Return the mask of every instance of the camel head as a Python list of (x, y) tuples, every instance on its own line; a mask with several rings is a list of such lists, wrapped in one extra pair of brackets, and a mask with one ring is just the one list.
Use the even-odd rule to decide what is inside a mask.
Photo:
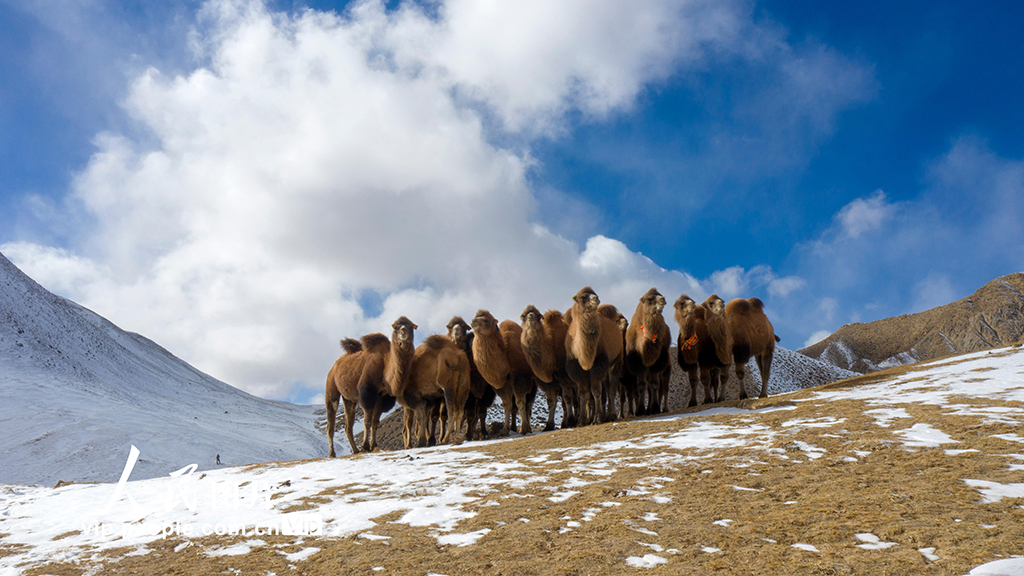
[(682, 323), (684, 319), (693, 315), (696, 309), (696, 302), (686, 294), (682, 294), (677, 300), (674, 305), (675, 311), (675, 316), (678, 322)]
[(460, 316), (456, 316), (451, 319), (447, 325), (448, 337), (461, 348), (465, 348), (465, 346), (470, 328)]
[(530, 305), (525, 308), (520, 317), (522, 326), (524, 329), (539, 330), (541, 327), (542, 315), (538, 309), (532, 305)]
[(413, 349), (414, 330), (419, 327), (404, 316), (402, 316), (394, 322), (392, 326), (393, 330), (392, 339), (392, 343), (404, 350), (409, 350)]
[(487, 310), (479, 310), (471, 322), (471, 326), (473, 331), (483, 337), (487, 337), (494, 333), (498, 332), (498, 322)]
[(600, 299), (591, 287), (587, 286), (579, 291), (573, 298), (574, 302), (584, 310), (591, 311), (595, 311), (600, 305)]
[(725, 303), (717, 294), (713, 294), (704, 301), (703, 307), (709, 314), (717, 316), (725, 313)]
[(639, 302), (644, 308), (647, 314), (652, 316), (661, 314), (667, 303), (666, 299), (660, 294), (656, 288), (652, 287), (640, 298)]

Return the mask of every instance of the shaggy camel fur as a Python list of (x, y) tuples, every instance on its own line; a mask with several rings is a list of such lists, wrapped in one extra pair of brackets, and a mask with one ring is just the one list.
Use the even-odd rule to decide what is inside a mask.
[(574, 304), (565, 316), (568, 327), (565, 343), (567, 360), (566, 367), (568, 375), (576, 385), (580, 399), (579, 424), (600, 423), (604, 418), (601, 403), (605, 381), (614, 362), (622, 356), (621, 349), (620, 329), (616, 323), (598, 312), (600, 299), (589, 285), (580, 290), (573, 298)]
[(544, 431), (549, 431), (555, 429), (554, 414), (561, 388), (555, 380), (555, 361), (554, 348), (544, 329), (541, 312), (534, 306), (529, 304), (520, 315), (521, 329), (520, 343), (523, 354), (534, 375), (536, 384), (545, 394), (548, 406), (548, 417)]
[[(626, 369), (636, 377), (639, 396), (638, 409), (643, 407), (642, 414), (656, 414), (667, 408), (667, 388), (668, 380), (662, 372), (671, 370), (669, 352), (671, 333), (662, 315), (667, 300), (653, 287), (641, 297), (627, 329), (626, 342)], [(645, 408), (642, 400), (645, 395), (647, 400)]]
[(393, 330), (391, 341), (379, 333), (364, 336), (360, 342), (353, 339), (344, 339), (341, 343), (345, 353), (335, 363), (328, 374), (325, 391), (325, 401), (327, 413), (327, 433), (329, 445), (329, 456), (335, 457), (333, 437), (339, 400), (344, 404), (345, 432), (354, 453), (358, 452), (352, 433), (356, 404), (362, 408), (364, 415), (364, 437), (362, 447), (363, 452), (376, 450), (376, 434), (381, 414), (394, 407), (395, 399), (390, 393), (393, 383), (401, 383), (407, 376), (414, 355), (413, 340), (415, 325), (402, 315), (392, 326)]
[[(679, 326), (679, 334), (677, 338), (677, 362), (687, 375), (691, 391), (688, 406), (697, 406), (700, 402), (699, 388), (704, 387), (703, 403), (719, 402), (724, 400), (724, 383), (722, 379), (726, 372), (731, 361), (730, 350), (725, 343), (728, 335), (725, 322), (719, 322), (715, 326), (719, 332), (713, 337), (709, 329), (704, 306), (696, 304), (688, 295), (682, 294), (675, 303), (675, 318)], [(723, 346), (716, 346), (715, 341), (723, 342)]]
[[(470, 330), (470, 326), (459, 316), (455, 316), (447, 323), (448, 337), (466, 353), (470, 363), (470, 393), (465, 406), (465, 419), (467, 426), (467, 439), (485, 439), (487, 434), (486, 425), (487, 410), (492, 405), (496, 395), (495, 390), (486, 381), (480, 373), (473, 359), (472, 344), (475, 336)], [(479, 422), (479, 433), (475, 430)]]
[[(392, 388), (392, 394), (406, 410), (406, 433), (411, 444), (412, 429), (411, 420), (415, 421), (415, 432), (419, 447), (428, 446), (428, 429), (433, 436), (435, 410), (443, 403), (447, 417), (447, 424), (443, 429), (442, 442), (449, 441), (453, 444), (461, 443), (460, 433), (463, 414), (470, 389), (470, 371), (468, 357), (457, 345), (445, 336), (434, 335), (427, 338), (415, 351), (409, 376), (404, 383)], [(409, 412), (413, 412), (415, 417), (410, 419)]]
[[(605, 393), (607, 405), (607, 414), (615, 419), (623, 419), (629, 414), (628, 409), (631, 397), (635, 410), (635, 379), (623, 377), (629, 373), (625, 368), (624, 359), (618, 363), (618, 369), (610, 368), (609, 378), (606, 379)], [(601, 304), (598, 309), (598, 313), (615, 322), (621, 334), (620, 350), (625, 351), (625, 340), (628, 327), (628, 321), (625, 317), (615, 306), (608, 304)], [(617, 411), (615, 405), (616, 397), (619, 401)], [(612, 379), (612, 369), (617, 377)], [(610, 330), (609, 335), (614, 334)]]
[(509, 383), (512, 387), (515, 404), (515, 410), (510, 424), (515, 426), (515, 413), (519, 414), (519, 425), (517, 431), (522, 435), (530, 434), (532, 430), (530, 419), (532, 412), (532, 407), (537, 391), (536, 379), (523, 351), (522, 342), (522, 329), (519, 324), (511, 320), (505, 320), (500, 323), (499, 329), (504, 340), (510, 369), (509, 376)]
[(542, 315), (536, 307), (530, 305), (521, 313), (522, 329), (521, 344), (525, 356), (536, 378), (538, 387), (545, 392), (548, 406), (548, 418), (544, 431), (555, 430), (555, 411), (558, 398), (562, 399), (563, 409), (562, 428), (567, 426), (570, 410), (566, 403), (566, 387), (564, 339), (567, 327), (564, 323), (560, 312), (552, 310)]
[(495, 391), (502, 401), (505, 416), (502, 435), (507, 437), (514, 423), (516, 408), (514, 389), (509, 377), (511, 372), (505, 339), (495, 318), (487, 310), (480, 310), (470, 323), (475, 336), (472, 343), (472, 351), (478, 370), (485, 380)]
[(555, 365), (554, 378), (559, 385), (563, 409), (561, 428), (574, 427), (578, 416), (575, 407), (577, 400), (576, 388), (566, 373), (566, 350), (564, 344), (568, 330), (568, 326), (559, 310), (549, 310), (543, 314), (542, 320), (544, 330), (553, 349), (555, 358)]
[[(755, 357), (762, 381), (759, 397), (764, 398), (768, 396), (768, 384), (775, 345), (780, 340), (774, 333), (773, 326), (764, 313), (762, 301), (756, 298), (731, 300), (725, 307), (725, 315), (732, 344), (733, 365), (736, 376), (742, 382), (745, 376), (747, 363), (751, 357)], [(740, 385), (741, 398), (747, 398), (745, 387)]]

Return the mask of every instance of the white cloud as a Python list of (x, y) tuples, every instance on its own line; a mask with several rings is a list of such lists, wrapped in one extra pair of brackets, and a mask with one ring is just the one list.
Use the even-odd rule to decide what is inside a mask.
[[(97, 135), (95, 154), (75, 179), (70, 206), (81, 206), (96, 225), (78, 230), (74, 253), (21, 242), (0, 248), (30, 275), (128, 329), (148, 335), (205, 371), (256, 394), (281, 397), (295, 381), (319, 386), (337, 353), (337, 338), (386, 329), (397, 315), (410, 315), (424, 334), (441, 330), (450, 316), (488, 307), (500, 318), (516, 317), (526, 304), (565, 309), (573, 293), (587, 283), (630, 315), (640, 294), (655, 285), (671, 300), (684, 291), (701, 300), (712, 289), (729, 298), (763, 287), (781, 299), (804, 285), (801, 277), (778, 278), (769, 267), (729, 268), (702, 282), (683, 272), (667, 270), (618, 241), (578, 226), (590, 236), (583, 247), (536, 222), (536, 197), (529, 180), (531, 139), (559, 133), (568, 112), (580, 112), (589, 122), (631, 107), (644, 88), (682, 70), (700, 69), (711, 53), (743, 53), (752, 63), (765, 51), (780, 50), (779, 34), (759, 28), (745, 4), (677, 0), (636, 4), (540, 1), (493, 4), (457, 0), (426, 6), (407, 2), (388, 12), (380, 1), (358, 1), (343, 15), (308, 10), (296, 15), (273, 12), (259, 2), (215, 0), (206, 4), (192, 39), (201, 65), (181, 76), (151, 68), (133, 78), (124, 105), (138, 131)], [(380, 314), (364, 311), (356, 295), (369, 291), (382, 295)], [(572, 204), (577, 214), (591, 214), (586, 205)]]
[(769, 266), (759, 265), (747, 270), (740, 266), (733, 266), (713, 273), (705, 284), (708, 293), (716, 293), (725, 300), (740, 297), (748, 297), (752, 291), (765, 287), (771, 297), (785, 298), (791, 293), (803, 287), (807, 283), (804, 279), (796, 276), (778, 277)]
[(865, 321), (919, 311), (950, 302), (969, 294), (995, 277), (1024, 270), (1024, 160), (999, 157), (980, 139), (968, 136), (955, 140), (947, 152), (926, 165), (926, 184), (915, 197), (892, 202), (882, 190), (848, 203), (833, 218), (832, 225), (817, 238), (794, 247), (792, 269), (807, 282), (806, 293), (828, 295), (828, 307), (802, 306), (798, 301), (779, 302), (781, 315), (787, 325), (804, 333), (834, 329), (843, 323)]
[(819, 330), (810, 335), (803, 344), (802, 348), (806, 348), (823, 340), (832, 334), (832, 332), (825, 330)]
[[(149, 137), (99, 134), (93, 157), (75, 180), (73, 197), (96, 222), (74, 253), (23, 243), (3, 245), (3, 251), (29, 274), (128, 328), (149, 335), (205, 370), (257, 394), (282, 396), (293, 382), (319, 382), (336, 353), (337, 337), (385, 329), (399, 313), (414, 317), (424, 332), (440, 330), (450, 316), (489, 306), (500, 317), (516, 317), (526, 303), (564, 308), (577, 288), (590, 283), (609, 301), (628, 307), (651, 284), (669, 293), (700, 288), (692, 277), (663, 269), (614, 240), (595, 235), (584, 250), (531, 221), (534, 199), (526, 180), (529, 155), (491, 145), (485, 134), (486, 115), (461, 101), (466, 98), (491, 110), (508, 129), (549, 132), (568, 108), (599, 115), (630, 106), (641, 86), (668, 74), (679, 60), (694, 59), (719, 28), (704, 26), (705, 18), (722, 19), (729, 9), (694, 3), (665, 2), (636, 7), (539, 3), (486, 10), (478, 3), (450, 2), (431, 17), (413, 3), (388, 13), (380, 2), (359, 2), (344, 16), (307, 11), (295, 16), (272, 12), (259, 3), (217, 1), (206, 4), (193, 42), (206, 64), (183, 76), (167, 76), (151, 68), (133, 80), (124, 107)], [(369, 318), (352, 295), (369, 288), (385, 295), (381, 315)]]
[(892, 217), (895, 210), (895, 206), (887, 202), (885, 193), (881, 190), (877, 190), (869, 198), (858, 198), (843, 207), (837, 214), (835, 218), (847, 237), (856, 238), (866, 232), (877, 230)]

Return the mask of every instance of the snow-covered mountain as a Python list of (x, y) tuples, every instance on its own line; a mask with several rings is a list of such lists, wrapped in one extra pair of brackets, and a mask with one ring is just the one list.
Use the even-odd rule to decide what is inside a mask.
[(149, 478), (168, 474), (189, 464), (214, 465), (218, 454), (223, 463), (232, 465), (322, 456), (326, 439), (317, 430), (314, 408), (257, 398), (206, 375), (143, 336), (124, 331), (88, 309), (49, 292), (0, 255), (0, 482), (52, 485), (58, 481), (117, 481), (134, 444), (142, 452), (131, 478)]

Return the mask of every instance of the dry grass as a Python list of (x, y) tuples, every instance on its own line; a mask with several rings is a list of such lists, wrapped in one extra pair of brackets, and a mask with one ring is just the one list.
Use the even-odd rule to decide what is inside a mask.
[[(598, 457), (618, 463), (612, 475), (577, 488), (581, 493), (561, 502), (553, 502), (544, 486), (560, 486), (575, 475), (566, 456), (578, 447), (678, 432), (694, 423), (690, 420), (636, 421), (554, 432), (502, 443), (465, 447), (496, 459), (524, 463), (523, 472), (548, 479), (527, 489), (500, 486), (466, 507), (477, 515), (458, 524), (458, 533), (490, 529), (476, 544), (460, 547), (439, 545), (432, 529), (411, 527), (399, 521), (402, 511), (378, 518), (373, 533), (390, 539), (371, 541), (354, 536), (339, 538), (260, 537), (267, 543), (242, 556), (210, 557), (206, 551), (248, 540), (240, 537), (210, 537), (191, 540), (192, 546), (173, 552), (183, 540), (157, 540), (148, 555), (127, 556), (128, 549), (110, 551), (87, 566), (91, 570), (129, 574), (283, 574), (292, 569), (284, 555), (312, 545), (322, 550), (297, 564), (302, 574), (327, 575), (356, 573), (411, 574), (635, 574), (638, 569), (625, 565), (625, 558), (653, 553), (668, 559), (661, 572), (794, 575), (819, 574), (965, 574), (974, 566), (1006, 556), (1024, 554), (1024, 501), (1009, 499), (987, 505), (963, 480), (971, 477), (1006, 483), (1021, 481), (1021, 473), (1007, 470), (1008, 456), (1021, 448), (991, 436), (1015, 431), (1015, 426), (986, 422), (980, 417), (949, 416), (941, 406), (903, 406), (917, 422), (927, 422), (958, 440), (957, 449), (976, 449), (980, 452), (952, 456), (937, 448), (906, 450), (893, 432), (864, 415), (865, 404), (856, 400), (815, 401), (810, 390), (779, 398), (744, 401), (746, 408), (788, 407), (782, 411), (702, 418), (730, 426), (763, 425), (777, 433), (769, 449), (735, 448), (715, 451), (663, 448), (613, 450)], [(292, 507), (308, 510), (347, 493), (354, 486), (335, 486)], [(87, 565), (51, 564), (30, 569), (26, 574), (80, 574)], [(887, 550), (859, 549), (858, 533), (870, 533), (897, 545)], [(827, 428), (783, 427), (787, 421), (828, 417), (841, 421)], [(930, 564), (917, 549), (933, 546), (941, 560)], [(814, 545), (819, 553), (793, 548), (796, 542)], [(808, 444), (824, 451), (815, 459), (804, 450)], [(525, 459), (547, 453), (548, 461), (532, 463)], [(654, 496), (671, 499), (668, 503), (655, 503)], [(731, 519), (728, 527), (714, 523)], [(571, 521), (580, 525), (565, 532)], [(879, 375), (860, 377), (873, 382)], [(660, 546), (661, 553), (644, 544)]]

